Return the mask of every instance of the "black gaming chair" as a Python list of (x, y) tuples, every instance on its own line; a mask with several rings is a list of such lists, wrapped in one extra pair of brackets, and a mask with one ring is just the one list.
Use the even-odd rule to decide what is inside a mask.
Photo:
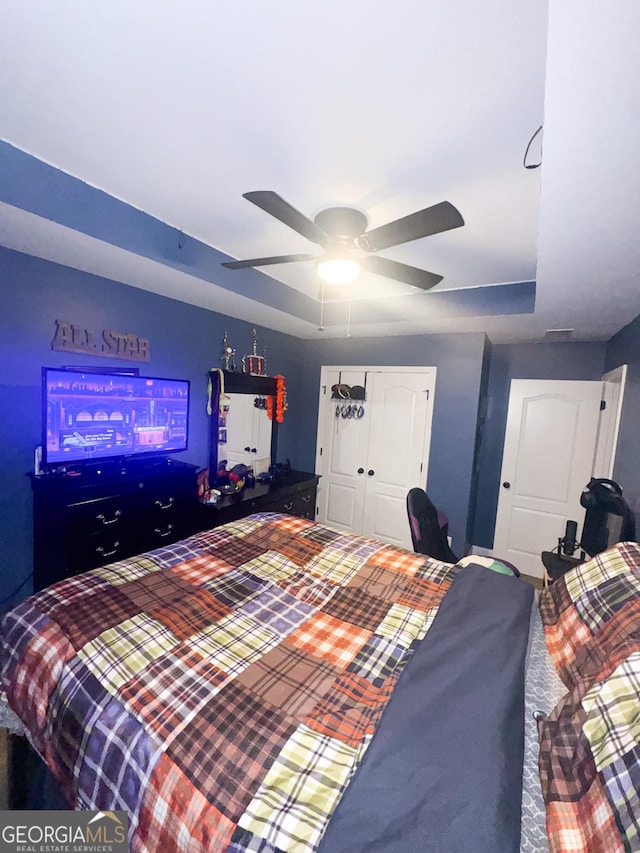
[(413, 548), (416, 553), (424, 554), (442, 562), (457, 563), (458, 558), (449, 546), (447, 537), (448, 529), (448, 521), (445, 515), (436, 508), (423, 489), (416, 487), (408, 492), (406, 500), (407, 510), (411, 533)]

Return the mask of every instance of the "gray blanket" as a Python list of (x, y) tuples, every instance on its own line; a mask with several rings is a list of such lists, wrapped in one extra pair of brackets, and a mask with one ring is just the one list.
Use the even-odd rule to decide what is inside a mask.
[(523, 752), (524, 748), (524, 675), (533, 588), (522, 581), (472, 564), (458, 575), (441, 606), (433, 626), (406, 669), (383, 716), (373, 742), (330, 823), (320, 849), (322, 853), (516, 853), (520, 848)]

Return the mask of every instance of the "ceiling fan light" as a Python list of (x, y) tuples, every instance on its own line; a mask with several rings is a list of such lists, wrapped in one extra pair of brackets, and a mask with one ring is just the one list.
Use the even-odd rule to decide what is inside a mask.
[(360, 264), (355, 260), (351, 258), (328, 258), (320, 261), (317, 265), (317, 271), (320, 278), (327, 283), (332, 284), (346, 284), (352, 282), (359, 276), (361, 269)]

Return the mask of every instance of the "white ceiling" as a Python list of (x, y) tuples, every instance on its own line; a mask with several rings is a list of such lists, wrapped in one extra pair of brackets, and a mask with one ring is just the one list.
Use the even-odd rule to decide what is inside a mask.
[[(323, 207), (346, 204), (368, 212), (371, 228), (447, 199), (461, 211), (466, 226), (391, 249), (381, 254), (444, 275), (438, 291), (536, 279), (536, 310), (533, 314), (449, 319), (438, 317), (427, 295), (374, 275), (363, 277), (358, 289), (381, 304), (383, 321), (359, 321), (359, 300), (352, 305), (349, 331), (352, 335), (485, 330), (494, 342), (541, 340), (546, 329), (574, 329), (573, 340), (606, 340), (640, 313), (640, 248), (634, 232), (640, 219), (640, 62), (636, 44), (640, 21), (638, 0), (594, 0), (470, 0), (325, 0), (320, 5), (282, 0), (217, 3), (206, 0), (110, 0), (105, 4), (74, 0), (31, 0), (5, 6), (0, 34), (0, 138), (236, 259), (310, 251), (318, 248), (241, 197), (248, 190), (273, 189), (311, 219)], [(269, 306), (273, 278), (262, 276), (260, 304), (242, 292), (247, 271), (220, 272), (219, 281), (175, 269), (24, 210), (16, 202), (0, 204), (0, 243), (304, 337), (345, 334), (347, 319), (320, 332), (313, 322)], [(312, 263), (262, 268), (271, 277), (316, 299), (319, 290)], [(523, 159), (529, 140), (544, 123), (529, 152), (529, 165), (544, 159), (541, 169), (524, 169)]]

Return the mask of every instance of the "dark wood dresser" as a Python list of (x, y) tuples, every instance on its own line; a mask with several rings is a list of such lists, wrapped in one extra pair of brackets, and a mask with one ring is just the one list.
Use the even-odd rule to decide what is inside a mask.
[(77, 473), (49, 474), (32, 477), (34, 500), (34, 592), (63, 578), (174, 542), (195, 532), (199, 505), (197, 499), (197, 466), (168, 458), (155, 463), (93, 466)]
[(265, 483), (258, 482), (252, 487), (246, 487), (236, 494), (222, 496), (216, 505), (200, 504), (200, 515), (199, 528), (204, 530), (259, 512), (279, 512), (313, 520), (316, 514), (317, 485), (320, 477), (315, 474), (293, 470), (288, 473), (278, 476), (272, 481)]

